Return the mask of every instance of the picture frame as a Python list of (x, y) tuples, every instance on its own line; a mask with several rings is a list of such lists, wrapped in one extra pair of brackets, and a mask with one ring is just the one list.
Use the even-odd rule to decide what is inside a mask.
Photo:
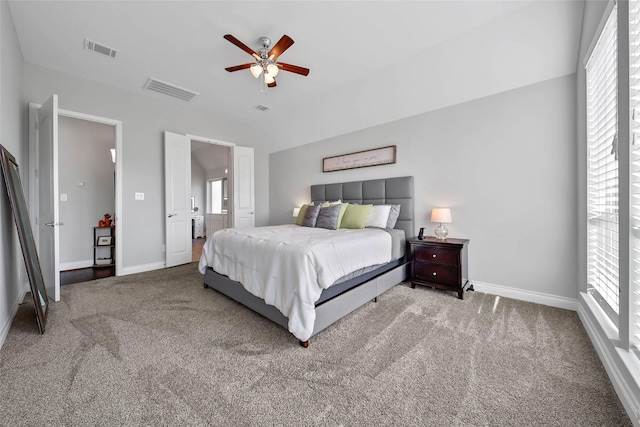
[(112, 245), (112, 236), (99, 236), (97, 240), (97, 246), (108, 246)]
[(397, 145), (389, 146), (329, 157), (323, 159), (323, 172), (330, 172), (342, 170), (392, 164), (396, 163), (396, 159)]

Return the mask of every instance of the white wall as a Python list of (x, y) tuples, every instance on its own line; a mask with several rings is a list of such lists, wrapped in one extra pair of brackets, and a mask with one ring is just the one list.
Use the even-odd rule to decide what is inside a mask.
[(115, 198), (114, 179), (115, 167), (109, 150), (115, 147), (115, 130), (114, 126), (61, 116), (59, 120), (59, 192), (67, 197), (66, 201), (60, 200), (60, 221), (64, 223), (60, 230), (60, 256), (61, 270), (85, 267), (93, 265), (93, 227), (98, 226), (98, 221), (104, 218), (105, 212), (115, 218)]
[[(0, 143), (16, 158), (23, 183), (23, 188), (28, 188), (26, 169), (27, 150), (25, 146), (26, 108), (21, 102), (21, 96), (23, 61), (11, 15), (6, 1), (0, 1)], [(0, 346), (4, 341), (19, 303), (29, 287), (14, 220), (3, 180), (0, 189)], [(34, 326), (36, 321), (34, 312)]]
[[(162, 247), (164, 243), (164, 189), (163, 131), (196, 135), (254, 147), (256, 159), (255, 170), (257, 177), (268, 176), (268, 159), (259, 134), (245, 124), (234, 123), (191, 108), (187, 102), (152, 93), (147, 96), (142, 96), (26, 63), (24, 63), (24, 83), (23, 102), (43, 102), (53, 93), (59, 94), (59, 108), (123, 121), (123, 151), (121, 155), (123, 170), (123, 196), (122, 217), (118, 223), (122, 226), (123, 268), (125, 273), (148, 270), (163, 267), (165, 256)], [(261, 225), (268, 223), (268, 182), (264, 179), (256, 179), (256, 224)], [(145, 199), (141, 201), (134, 200), (134, 192), (145, 192)]]
[[(431, 235), (435, 224), (428, 222), (431, 207), (451, 207), (453, 220), (449, 227), (451, 237), (469, 238), (469, 276), (474, 281), (528, 293), (540, 293), (561, 303), (574, 301), (577, 296), (575, 243), (576, 191), (575, 104), (575, 77), (570, 75), (406, 119), (275, 153), (270, 154), (270, 214), (272, 223), (291, 223), (291, 209), (309, 200), (309, 185), (314, 184), (410, 175), (415, 177), (416, 230), (423, 225)], [(393, 144), (397, 145), (397, 164), (327, 173), (321, 173), (322, 157), (349, 153)]]

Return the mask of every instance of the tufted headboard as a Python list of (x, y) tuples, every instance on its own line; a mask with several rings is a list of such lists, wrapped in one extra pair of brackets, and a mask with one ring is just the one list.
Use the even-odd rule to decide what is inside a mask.
[(404, 229), (407, 240), (415, 235), (414, 214), (414, 176), (401, 177), (330, 184), (311, 185), (311, 200), (315, 203), (320, 202), (341, 200), (347, 203), (370, 204), (401, 204), (400, 214), (395, 229)]

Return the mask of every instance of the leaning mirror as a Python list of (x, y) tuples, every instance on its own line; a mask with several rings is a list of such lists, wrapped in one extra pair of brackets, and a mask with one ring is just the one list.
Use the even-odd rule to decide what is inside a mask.
[(48, 299), (34, 239), (28, 213), (17, 164), (15, 158), (0, 144), (1, 167), (4, 181), (18, 233), (34, 303), (39, 330), (44, 333), (47, 319)]

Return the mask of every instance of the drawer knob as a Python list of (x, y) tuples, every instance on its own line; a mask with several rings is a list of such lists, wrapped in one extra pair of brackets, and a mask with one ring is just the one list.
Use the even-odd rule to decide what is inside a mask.
[(433, 272), (432, 275), (435, 276), (438, 274), (435, 272)]
[(433, 254), (432, 257), (435, 258), (438, 256), (435, 254)]

